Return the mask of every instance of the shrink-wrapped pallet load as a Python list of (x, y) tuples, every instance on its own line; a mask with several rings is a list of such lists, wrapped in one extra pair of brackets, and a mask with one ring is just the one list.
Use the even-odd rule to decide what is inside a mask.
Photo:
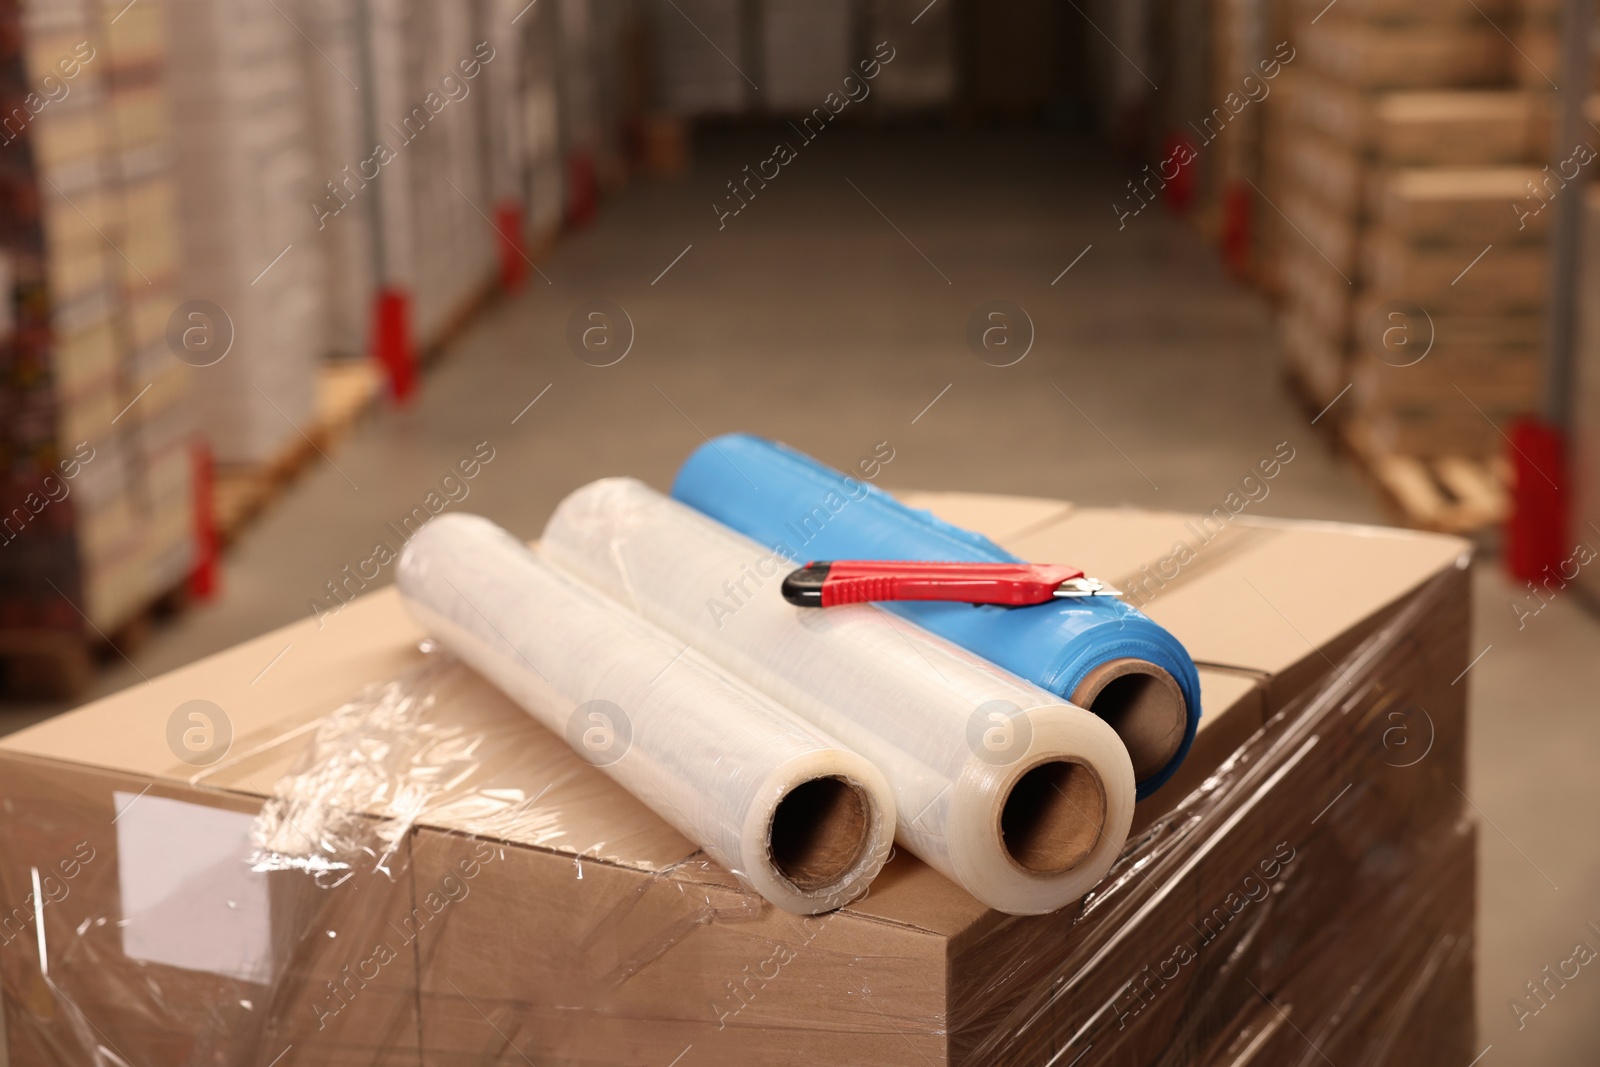
[(5, 459), (0, 490), (0, 649), (15, 691), (73, 692), (89, 682), (89, 650), (181, 587), (193, 560), (194, 512), (191, 369), (173, 350), (167, 327), (179, 298), (172, 130), (163, 78), (170, 58), (161, 2), (125, 12), (120, 5), (86, 1), (15, 6), (4, 15), (7, 45), (0, 52), (13, 101), (0, 129), (0, 160), (4, 186), (0, 274), (4, 281), (3, 339), (0, 343), (0, 451)]
[[(194, 374), (196, 418), (218, 465), (268, 466), (302, 444), (301, 434), (314, 420), (316, 371), (325, 346), (324, 267), (314, 203), (341, 203), (325, 185), (339, 176), (315, 172), (299, 32), (270, 0), (225, 4), (210, 0), (168, 0), (166, 18), (173, 127), (184, 132), (173, 144), (178, 197), (179, 290), (184, 301), (206, 301), (209, 328), (231, 335), (231, 347)], [(340, 80), (343, 93), (356, 93), (355, 86)]]

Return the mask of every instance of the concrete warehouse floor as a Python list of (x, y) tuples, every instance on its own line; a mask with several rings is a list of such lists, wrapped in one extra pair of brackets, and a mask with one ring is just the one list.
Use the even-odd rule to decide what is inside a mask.
[[(720, 134), (701, 145), (694, 174), (678, 182), (638, 185), (609, 204), (594, 227), (564, 241), (522, 297), (495, 307), (429, 375), (413, 408), (379, 412), (289, 491), (228, 557), (222, 597), (163, 628), (133, 657), (139, 671), (151, 676), (303, 616), (323, 584), (369, 554), (373, 543), (483, 440), (494, 453), (461, 505), (533, 537), (563, 494), (598, 476), (630, 473), (664, 489), (680, 460), (707, 435), (743, 428), (785, 440), (838, 466), (849, 466), (887, 439), (895, 453), (879, 484), (1065, 497), (1084, 503), (1201, 510), (1217, 503), (1249, 468), (1285, 440), (1298, 452), (1257, 513), (1361, 522), (1387, 521), (1378, 501), (1353, 470), (1336, 462), (1281, 385), (1268, 307), (1254, 294), (1222, 276), (1212, 251), (1191, 228), (1152, 208), (1118, 226), (1112, 207), (1132, 173), (1099, 145), (1040, 133), (875, 132), (829, 129), (720, 230), (715, 209), (727, 182), (769, 155), (775, 136), (752, 130)], [(1600, 730), (1592, 695), (1600, 690), (1599, 623), (1562, 599), (1519, 628), (1510, 604), (1517, 591), (1487, 559), (1477, 573), (1477, 648), (1492, 646), (1472, 671), (1472, 800), (1483, 815), (1479, 1003), (1484, 1065), (1600, 1063), (1600, 975), (1581, 974), (1519, 1032), (1508, 1003), (1546, 965), (1568, 959), (1577, 940), (1600, 949), (1600, 848), (1593, 830), (1600, 807)], [(1025, 307), (1037, 334), (1027, 358), (1003, 369), (980, 362), (964, 339), (970, 314), (990, 298)], [(596, 298), (622, 306), (636, 333), (625, 359), (607, 368), (584, 364), (567, 346), (569, 316)], [(104, 674), (101, 694), (141, 681), (125, 663)], [(0, 725), (12, 729), (58, 708), (11, 708)]]

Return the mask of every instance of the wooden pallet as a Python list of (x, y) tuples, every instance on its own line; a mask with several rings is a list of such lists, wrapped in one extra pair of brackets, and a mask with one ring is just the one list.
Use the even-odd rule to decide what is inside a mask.
[(382, 386), (379, 372), (369, 360), (329, 363), (320, 368), (317, 386), (317, 409), (313, 424), (294, 437), (277, 456), (261, 464), (242, 466), (219, 466), (215, 474), (213, 493), (213, 517), (220, 545), (227, 546), (290, 484), (313, 462), (340, 440), (375, 400)]
[(67, 699), (76, 697), (86, 690), (94, 675), (94, 663), (88, 643), (81, 634), (69, 631), (35, 629), (31, 630), (0, 630), (0, 689), (10, 699)]
[(325, 445), (337, 443), (367, 411), (382, 390), (381, 374), (369, 360), (356, 360), (323, 365), (319, 373), (317, 407), (317, 426)]
[(1412, 528), (1469, 536), (1496, 526), (1504, 522), (1509, 510), (1509, 473), (1503, 460), (1486, 462), (1462, 457), (1421, 458), (1397, 455), (1359, 457), (1376, 483)]
[[(92, 682), (99, 664), (116, 661), (138, 649), (157, 622), (181, 610), (186, 600), (186, 582), (155, 597), (141, 609), (105, 633), (95, 630), (0, 629), (0, 694), (24, 698), (71, 699), (80, 696)], [(221, 542), (225, 545), (320, 453), (331, 448), (370, 406), (380, 390), (380, 375), (369, 361), (326, 365), (319, 373), (316, 421), (270, 462), (250, 467), (218, 468), (212, 492), (214, 517)]]

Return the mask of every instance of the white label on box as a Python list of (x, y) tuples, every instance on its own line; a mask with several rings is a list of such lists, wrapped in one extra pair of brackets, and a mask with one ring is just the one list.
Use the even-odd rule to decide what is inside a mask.
[(123, 952), (129, 958), (265, 984), (272, 978), (271, 933), (267, 875), (250, 870), (252, 815), (172, 799), (118, 792), (113, 799), (120, 814), (117, 821)]

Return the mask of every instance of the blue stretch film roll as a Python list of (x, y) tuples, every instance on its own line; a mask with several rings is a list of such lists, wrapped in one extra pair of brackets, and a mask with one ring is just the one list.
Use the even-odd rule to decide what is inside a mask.
[[(672, 496), (796, 561), (835, 559), (886, 559), (1015, 562), (1018, 558), (981, 536), (904, 505), (880, 490), (825, 466), (789, 447), (744, 433), (719, 437), (698, 448), (678, 471)], [(1067, 699), (1090, 671), (1109, 661), (1124, 658), (1143, 660), (1166, 670), (1178, 684), (1185, 700), (1187, 719), (1183, 741), (1166, 767), (1138, 784), (1138, 797), (1149, 795), (1172, 776), (1190, 749), (1200, 716), (1199, 679), (1192, 659), (1173, 636), (1135, 609), (1113, 598), (1078, 598), (1018, 609), (939, 602), (895, 602), (882, 606)]]

